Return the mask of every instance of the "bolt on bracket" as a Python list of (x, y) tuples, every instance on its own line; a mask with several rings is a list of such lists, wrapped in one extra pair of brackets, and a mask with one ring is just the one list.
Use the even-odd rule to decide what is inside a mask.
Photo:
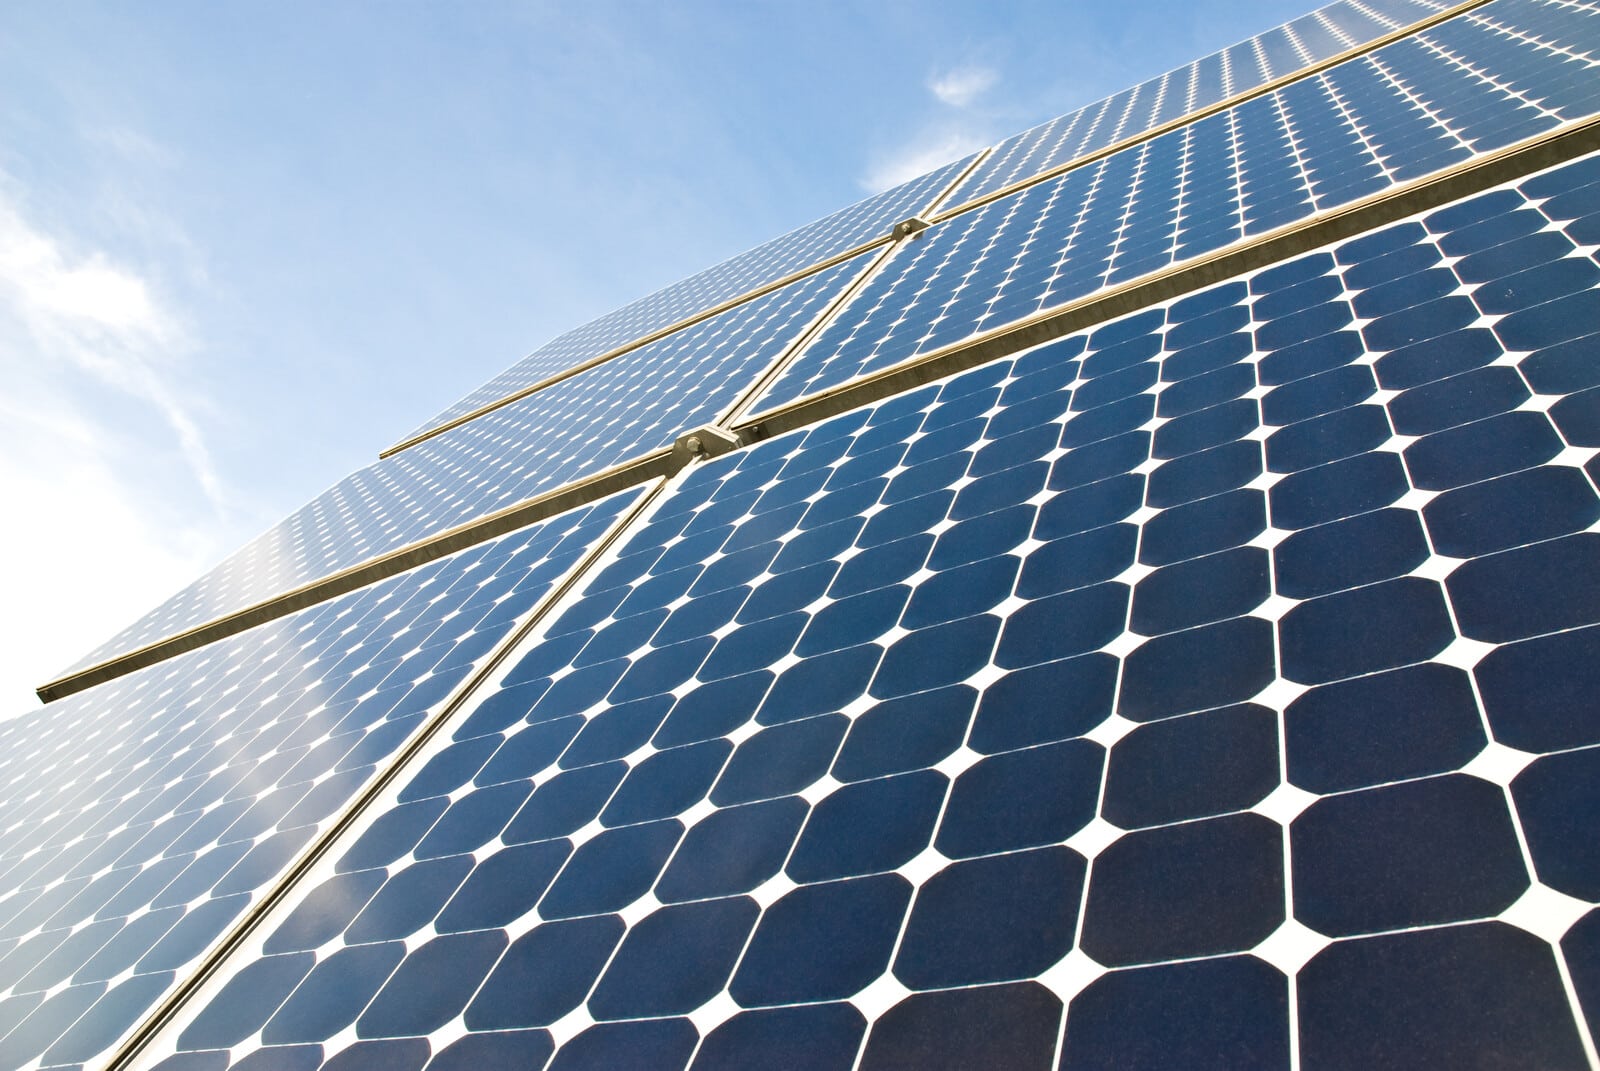
[(747, 444), (740, 434), (721, 427), (709, 425), (681, 434), (675, 441), (671, 453), (678, 462), (680, 468), (694, 461), (712, 458), (738, 449)]
[(921, 216), (912, 216), (895, 224), (891, 232), (891, 237), (895, 240), (904, 239), (928, 228), (931, 224)]

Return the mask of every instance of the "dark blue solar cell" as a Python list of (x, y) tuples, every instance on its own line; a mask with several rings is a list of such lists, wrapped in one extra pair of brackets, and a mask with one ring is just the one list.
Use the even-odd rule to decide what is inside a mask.
[(780, 869), (810, 808), (796, 796), (779, 799), (718, 810), (690, 829), (670, 866), (655, 889), (657, 897), (668, 903), (750, 892)]
[(771, 673), (762, 671), (716, 681), (700, 687), (678, 699), (670, 715), (653, 738), (654, 746), (663, 749), (725, 735), (747, 722), (774, 680)]
[(856, 781), (930, 767), (956, 750), (965, 738), (978, 693), (963, 684), (882, 702), (856, 719), (834, 765), (832, 774), (841, 781)]
[(1294, 821), (1291, 832), (1295, 917), (1315, 929), (1330, 935), (1348, 935), (1491, 916), (1507, 907), (1527, 888), (1528, 880), (1501, 788), (1465, 775), (1446, 775), (1327, 798), (1316, 803)]
[(1503, 353), (1498, 341), (1489, 330), (1478, 328), (1469, 328), (1395, 350), (1380, 357), (1374, 365), (1380, 384), (1387, 389), (1406, 390), (1482, 367)]
[(1151, 395), (1143, 394), (1079, 413), (1063, 429), (1059, 445), (1074, 450), (1122, 436), (1146, 424), (1154, 414), (1155, 400)]
[(1287, 774), (1292, 782), (1311, 791), (1326, 793), (1453, 770), (1467, 762), (1482, 749), (1485, 739), (1470, 682), (1462, 671), (1435, 664), (1423, 664), (1315, 688), (1291, 704), (1286, 713)]
[(1600, 811), (1599, 751), (1588, 749), (1540, 758), (1520, 774), (1513, 784), (1513, 796), (1537, 874), (1543, 883), (1562, 892), (1591, 901), (1600, 898), (1600, 856), (1590, 832)]
[(1274, 551), (1277, 593), (1293, 598), (1304, 599), (1403, 575), (1423, 562), (1430, 552), (1418, 516), (1410, 510), (1386, 509), (1300, 531), (1280, 544)]
[(1408, 435), (1423, 435), (1512, 410), (1528, 398), (1529, 393), (1520, 376), (1512, 368), (1496, 366), (1474, 370), (1406, 391), (1388, 405), (1397, 432)]
[[(885, 491), (882, 502), (890, 504), (908, 501), (937, 492), (965, 474), (972, 455), (961, 451), (951, 441), (953, 432), (959, 432), (975, 440), (983, 427), (983, 421), (972, 421), (968, 431), (962, 428), (950, 429), (919, 441), (914, 445), (924, 447), (916, 458), (909, 449), (904, 463), (911, 467), (893, 478)], [(930, 458), (934, 449), (956, 448), (957, 452), (946, 456)]]
[[(930, 543), (932, 538), (926, 535), (928, 529), (946, 517), (953, 503), (954, 491), (941, 490), (906, 501), (894, 504), (874, 515), (865, 525), (855, 543), (863, 548), (872, 548), (900, 540), (917, 538)], [(849, 593), (872, 586), (870, 575), (858, 575), (851, 578), (848, 585)]]
[[(228, 1053), (215, 1051), (205, 1052), (180, 1052), (163, 1060), (155, 1066), (160, 1071), (226, 1071), (228, 1064)], [(0, 1024), (9, 1029), (9, 1023)]]
[(1293, 609), (1280, 621), (1283, 675), (1301, 683), (1316, 684), (1422, 661), (1440, 652), (1456, 637), (1438, 583), (1414, 577), (1404, 577), (1304, 602)]
[(1575, 446), (1586, 447), (1600, 446), (1600, 389), (1591, 389), (1559, 401), (1549, 410), (1549, 415), (1566, 441)]
[(542, 917), (558, 919), (616, 911), (634, 902), (652, 886), (682, 834), (684, 828), (675, 819), (606, 830), (581, 845), (539, 905)]
[(385, 881), (387, 874), (381, 870), (367, 870), (339, 875), (326, 881), (304, 897), (292, 913), (265, 942), (264, 951), (269, 954), (291, 951), (314, 950), (341, 933)]
[(991, 753), (1067, 738), (1090, 731), (1111, 713), (1111, 701), (1116, 679), (1117, 660), (1107, 654), (1092, 655), (1048, 663), (1009, 674), (986, 690), (968, 743), (977, 751)]
[(1600, 628), (1591, 627), (1498, 647), (1477, 665), (1475, 673), (1495, 738), (1508, 746), (1538, 753), (1600, 742), (1600, 714), (1592, 698), (1600, 692)]
[(828, 605), (813, 616), (795, 648), (795, 653), (804, 657), (855, 646), (875, 640), (887, 632), (898, 622), (911, 594), (910, 586), (898, 584), (850, 596)]
[(1262, 418), (1267, 425), (1282, 426), (1307, 420), (1357, 404), (1367, 399), (1377, 387), (1370, 368), (1358, 365), (1349, 365), (1299, 379), (1274, 389), (1261, 400)]
[(624, 658), (615, 661), (577, 670), (555, 681), (536, 703), (526, 719), (531, 723), (538, 724), (582, 713), (604, 699), (630, 664)]
[(1446, 492), (1422, 510), (1435, 546), (1441, 554), (1467, 558), (1583, 530), (1600, 517), (1600, 501), (1580, 470), (1550, 465)]
[(1070, 952), (1086, 866), (1081, 856), (1063, 847), (1052, 847), (951, 864), (919, 889), (894, 966), (895, 976), (915, 990), (1032, 978)]
[(1403, 463), (1396, 454), (1377, 452), (1353, 457), (1305, 470), (1287, 477), (1274, 486), (1270, 493), (1273, 522), (1276, 527), (1286, 529), (1304, 528), (1375, 509), (1395, 501), (1409, 490)]
[(686, 1066), (698, 1040), (698, 1035), (690, 1021), (683, 1019), (663, 1019), (635, 1022), (603, 1023), (589, 1028), (561, 1047), (547, 1071), (612, 1071), (619, 1068), (648, 1067), (655, 1071), (679, 1071)]
[(1586, 257), (1569, 257), (1536, 266), (1486, 283), (1474, 292), (1473, 299), (1484, 312), (1490, 314), (1507, 314), (1569, 294), (1592, 288), (1600, 275), (1600, 270)]
[(224, 1048), (237, 1044), (256, 1032), (316, 964), (316, 957), (309, 952), (295, 955), (265, 956), (246, 965), (236, 972), (217, 995), (184, 1031), (179, 1040), (180, 1047), (193, 1049)]
[(1591, 334), (1529, 355), (1518, 366), (1537, 392), (1547, 394), (1569, 393), (1600, 385), (1600, 335)]
[(992, 615), (978, 615), (914, 631), (896, 641), (887, 651), (870, 687), (871, 694), (877, 698), (886, 699), (960, 682), (987, 665), (1001, 621)]
[[(1044, 487), (1049, 471), (1048, 463), (1041, 460), (1028, 460), (1012, 467), (981, 478), (961, 489), (951, 509), (951, 519), (960, 520), (981, 516), (1024, 502), (1035, 495)], [(1055, 446), (1056, 433), (1052, 431), (1047, 451)]]
[[(1600, 534), (1582, 533), (1475, 559), (1459, 567), (1446, 582), (1462, 633), (1473, 638), (1493, 642), (1506, 642), (1534, 635), (1593, 623), (1600, 618)], [(1518, 597), (1509, 600), (1504, 593), (1515, 591)]]
[(1085, 447), (1074, 449), (1053, 463), (1049, 485), (1052, 490), (1067, 490), (1129, 472), (1149, 458), (1149, 432), (1137, 431)]
[(400, 941), (344, 948), (321, 961), (263, 1028), (262, 1039), (268, 1044), (287, 1044), (325, 1041), (352, 1023), (405, 955), (405, 947)]
[(693, 1071), (743, 1071), (756, 1066), (782, 1067), (788, 1071), (852, 1071), (866, 1023), (859, 1011), (849, 1004), (835, 1003), (744, 1012), (723, 1023), (704, 1038), (692, 1066)]
[(532, 793), (532, 781), (519, 781), (476, 790), (456, 800), (414, 851), (418, 859), (425, 859), (470, 852), (497, 836)]
[(1162, 378), (1169, 382), (1176, 382), (1229, 367), (1251, 352), (1253, 340), (1247, 332), (1227, 335), (1167, 356), (1162, 363)]
[(1083, 740), (1074, 740), (992, 756), (963, 772), (953, 787), (935, 842), (940, 852), (955, 859), (1064, 841), (1094, 818), (1104, 754), (1099, 745)]
[(710, 795), (711, 801), (719, 806), (783, 796), (802, 790), (824, 775), (832, 763), (849, 721), (841, 715), (827, 715), (781, 725), (759, 733), (742, 743), (735, 751)]
[(1282, 349), (1312, 339), (1332, 334), (1349, 324), (1354, 316), (1348, 304), (1342, 301), (1331, 301), (1266, 322), (1256, 329), (1256, 347), (1265, 352)]
[(474, 1031), (500, 1030), (551, 1024), (582, 1003), (624, 932), (624, 923), (613, 915), (543, 923), (510, 945), (465, 1012), (465, 1024)]
[(1088, 1071), (1101, 1068), (1153, 1071), (1178, 1067), (1219, 1067), (1265, 1070), (1290, 1066), (1289, 1002), (1287, 980), (1277, 971), (1254, 957), (1231, 957), (1209, 961), (1166, 965), (1114, 972), (1095, 981), (1072, 1001), (1060, 1066), (1063, 1071)]
[(1157, 430), (1153, 441), (1152, 456), (1165, 459), (1182, 457), (1238, 440), (1256, 428), (1259, 422), (1257, 404), (1249, 399), (1238, 399), (1175, 418)]
[(949, 783), (943, 776), (929, 769), (892, 777), (846, 785), (815, 805), (785, 870), (794, 880), (808, 883), (895, 869), (919, 853), (928, 843)]
[(1195, 413), (1241, 397), (1256, 386), (1256, 379), (1253, 368), (1245, 363), (1226, 367), (1171, 384), (1159, 397), (1157, 410), (1159, 417), (1174, 418)]
[(1021, 505), (960, 522), (941, 534), (927, 560), (927, 567), (934, 570), (945, 570), (1008, 551), (1027, 539), (1032, 527), (1035, 511), (1032, 506)]
[(483, 736), (473, 739), (467, 739), (446, 749), (433, 757), (428, 763), (402, 791), (399, 798), (402, 803), (425, 798), (445, 795), (469, 781), (481, 768), (501, 742), (499, 736)]
[(1114, 966), (1251, 949), (1284, 920), (1282, 834), (1279, 825), (1254, 814), (1242, 814), (1126, 834), (1094, 859), (1080, 946), (1098, 962)]
[(621, 761), (562, 773), (542, 784), (504, 830), (501, 837), (507, 844), (567, 836), (592, 820), (606, 803), (628, 770)]
[(891, 873), (877, 876), (805, 886), (792, 891), (765, 909), (728, 991), (743, 1008), (849, 998), (878, 978), (886, 968), (913, 892), (906, 879)]
[[(824, 562), (831, 562), (840, 552), (851, 546), (863, 528), (863, 521), (858, 517), (850, 517), (815, 527), (796, 536), (773, 561), (770, 571), (779, 575), (790, 573)], [(903, 513), (909, 507), (901, 505), (900, 509)]]
[(76, 986), (59, 991), (47, 999), (5, 1036), (3, 1047), (0, 1051), (12, 1066), (20, 1067), (33, 1062), (61, 1034), (64, 1024), (71, 1024), (85, 1014), (101, 995), (104, 987), (98, 984)]
[(1377, 259), (1394, 252), (1427, 240), (1427, 232), (1420, 223), (1412, 222), (1393, 226), (1342, 244), (1333, 254), (1341, 265), (1357, 265)]
[(864, 694), (882, 655), (882, 649), (873, 644), (863, 645), (805, 659), (785, 670), (774, 684), (755, 717), (760, 724), (772, 724), (840, 710)]
[(1358, 405), (1282, 428), (1272, 434), (1265, 444), (1268, 467), (1274, 472), (1293, 473), (1371, 450), (1385, 442), (1392, 434), (1385, 410), (1377, 405)]
[(999, 1067), (1021, 1071), (1046, 1071), (1052, 1064), (1061, 1015), (1061, 1002), (1043, 986), (1030, 982), (911, 995), (892, 1008), (873, 1025), (860, 1066), (865, 1071), (886, 1071), (891, 1068), (914, 1067), (931, 1071), (955, 1071), (960, 1068)]
[(1143, 563), (1154, 566), (1166, 565), (1244, 544), (1267, 528), (1264, 494), (1254, 490), (1238, 490), (1163, 511), (1145, 524), (1140, 535), (1139, 556)]
[(322, 1045), (288, 1045), (284, 1046), (269, 1046), (260, 1048), (233, 1065), (234, 1071), (314, 1071), (321, 1065), (323, 1056)]
[(442, 1049), (427, 1066), (427, 1071), (477, 1071), (484, 1069), (543, 1067), (554, 1047), (548, 1033), (542, 1029), (468, 1034)]
[(898, 540), (867, 550), (852, 558), (842, 567), (828, 593), (833, 599), (840, 599), (901, 581), (910, 576), (923, 566), (934, 541), (933, 536), (924, 534)]
[(669, 817), (677, 814), (704, 797), (721, 770), (733, 745), (725, 740), (717, 739), (697, 744), (657, 752), (633, 767), (601, 814), (600, 821), (606, 826), (617, 826)]
[(633, 662), (608, 697), (614, 702), (621, 702), (669, 692), (695, 675), (716, 644), (709, 636), (649, 651)]
[(225, 898), (208, 900), (197, 908), (192, 908), (138, 964), (138, 969), (145, 972), (177, 969), (208, 948), (212, 942), (245, 908), (248, 898), (244, 893)]
[(701, 576), (688, 591), (689, 596), (696, 598), (733, 588), (746, 586), (753, 579), (763, 573), (781, 548), (780, 544), (772, 542), (758, 545), (726, 555), (707, 566)]
[(1268, 554), (1262, 549), (1242, 547), (1182, 563), (1165, 566), (1140, 581), (1135, 589), (1129, 629), (1143, 635), (1156, 635), (1245, 614), (1266, 599), (1270, 593)]
[[(1143, 393), (1158, 380), (1159, 364), (1154, 361), (1141, 359), (1140, 363), (1114, 372), (1104, 373), (1078, 387), (1073, 394), (1072, 409), (1079, 414)], [(1152, 340), (1149, 346), (1140, 347), (1150, 353), (1160, 352), (1160, 340)], [(1047, 450), (1055, 444), (1050, 443), (1043, 448)]]
[(916, 629), (982, 613), (993, 608), (1011, 594), (1021, 562), (1012, 555), (1001, 555), (948, 570), (928, 579), (917, 587), (899, 622), (906, 629)]
[[(1129, 588), (1121, 583), (1104, 583), (1037, 600), (1014, 612), (1007, 623), (994, 659), (995, 663), (1006, 668), (1026, 667), (1094, 651), (1117, 637), (1123, 630), (1126, 617)], [(967, 676), (978, 667), (973, 665), (967, 671)]]
[(1225, 492), (1247, 484), (1262, 472), (1261, 447), (1251, 440), (1230, 443), (1164, 463), (1150, 475), (1146, 500), (1149, 506), (1163, 509)]
[(539, 899), (569, 855), (570, 848), (566, 841), (547, 841), (500, 849), (479, 863), (435, 922), (436, 930), (447, 933), (505, 926), (527, 913)]
[(746, 600), (736, 618), (739, 622), (757, 621), (787, 613), (804, 607), (823, 594), (832, 581), (840, 566), (834, 562), (827, 560), (773, 576), (757, 588)]
[[(1436, 300), (1454, 292), (1460, 286), (1457, 277), (1447, 268), (1432, 268), (1396, 277), (1368, 288), (1353, 297), (1352, 304), (1358, 317), (1374, 319)], [(1361, 286), (1351, 275), (1346, 274), (1346, 285)]]
[(1155, 638), (1141, 645), (1126, 658), (1117, 710), (1130, 719), (1144, 721), (1250, 700), (1276, 677), (1273, 630), (1269, 622), (1253, 618), (1240, 618)]
[(1600, 320), (1600, 291), (1591, 290), (1558, 298), (1506, 316), (1495, 325), (1494, 330), (1508, 350), (1525, 351), (1537, 350), (1588, 334)]
[(1431, 929), (1336, 943), (1304, 966), (1297, 977), (1301, 1057), (1305, 1067), (1464, 1067), (1577, 1069), (1588, 1066), (1552, 951), (1544, 940), (1500, 922)]
[(1592, 910), (1570, 928), (1560, 943), (1581, 1007), (1592, 1021), (1600, 1004), (1600, 911)]
[[(990, 441), (977, 452), (968, 471), (968, 476), (978, 483), (999, 483), (1001, 477), (1006, 477), (1005, 483), (1031, 480), (1031, 476), (1016, 472), (1041, 459), (1057, 446), (1061, 428), (1049, 421), (1003, 435), (991, 425), (986, 435)], [(968, 500), (1000, 494), (992, 488), (967, 495), (968, 488), (962, 491)], [(1008, 490), (1007, 495), (1016, 495), (1015, 502), (1030, 496)], [(974, 515), (969, 504), (962, 511), (962, 515)], [(1041, 476), (1035, 489), (1043, 483)]]
[(573, 659), (572, 665), (580, 667), (608, 662), (628, 655), (649, 642), (669, 613), (664, 607), (623, 617), (607, 624), (596, 633), (582, 652)]
[(1128, 830), (1220, 814), (1251, 807), (1279, 785), (1276, 714), (1263, 707), (1243, 705), (1147, 724), (1131, 732), (1111, 749), (1102, 813), (1112, 823)]
[(322, 1065), (323, 1071), (420, 1071), (428, 1063), (430, 1048), (427, 1042), (420, 1038), (359, 1042), (341, 1051)]
[(392, 940), (403, 938), (430, 922), (454, 893), (474, 864), (470, 856), (459, 856), (454, 858), (434, 859), (415, 863), (393, 875), (356, 918), (345, 933), (346, 942), (353, 944)]
[(1059, 539), (1036, 548), (1028, 557), (1017, 586), (1017, 595), (1030, 599), (1083, 587), (1114, 577), (1133, 564), (1140, 529), (1130, 524), (1115, 524)]
[(721, 991), (761, 910), (746, 896), (663, 907), (632, 926), (587, 1003), (590, 1011), (599, 1019), (638, 1018), (691, 1012)]
[(734, 619), (749, 593), (746, 587), (735, 587), (696, 598), (672, 611), (651, 640), (654, 645), (666, 646), (712, 632)]
[[(567, 770), (627, 757), (649, 741), (673, 704), (671, 695), (658, 695), (607, 708), (579, 723), (578, 731), (564, 751), (558, 752), (561, 767)], [(545, 754), (551, 749), (538, 749)], [(517, 763), (525, 768), (527, 764)]]
[[(715, 648), (696, 674), (700, 680), (709, 681), (764, 669), (791, 652), (810, 618), (808, 614), (798, 612), (744, 625), (716, 642)], [(690, 644), (681, 644), (680, 647), (688, 648)]]
[(439, 936), (409, 953), (357, 1022), (357, 1034), (361, 1037), (400, 1037), (430, 1033), (458, 1016), (507, 945), (506, 934), (497, 930)]

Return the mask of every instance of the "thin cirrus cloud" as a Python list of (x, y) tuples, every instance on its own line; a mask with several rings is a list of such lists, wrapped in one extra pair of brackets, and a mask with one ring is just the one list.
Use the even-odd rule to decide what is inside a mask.
[(142, 271), (60, 227), (41, 224), (18, 183), (0, 175), (0, 370), (8, 385), (0, 404), (0, 493), (13, 508), (0, 532), (0, 589), (15, 612), (0, 616), (0, 716), (32, 706), (31, 688), (82, 655), (86, 636), (107, 636), (194, 576), (233, 539), (227, 492), (215, 469), (198, 414), (205, 404), (182, 387), (193, 342), (184, 318)]
[(996, 70), (979, 65), (966, 64), (937, 73), (926, 80), (924, 87), (935, 105), (910, 137), (870, 161), (858, 184), (869, 192), (876, 193), (912, 179), (992, 143), (999, 135), (991, 115), (977, 113), (975, 107), (1000, 80)]

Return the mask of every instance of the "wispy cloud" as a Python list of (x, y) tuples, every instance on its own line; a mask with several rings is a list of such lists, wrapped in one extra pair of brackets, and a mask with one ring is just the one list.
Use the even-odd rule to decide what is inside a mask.
[(943, 123), (925, 127), (911, 140), (904, 142), (870, 161), (868, 167), (858, 183), (870, 193), (880, 192), (927, 173), (945, 164), (969, 154), (987, 145), (992, 139), (983, 132), (961, 123)]
[(0, 529), (0, 583), (9, 613), (0, 616), (0, 714), (20, 708), (38, 683), (192, 578), (233, 539), (229, 495), (215, 469), (202, 425), (206, 404), (189, 386), (192, 331), (146, 267), (115, 256), (62, 225), (44, 226), (14, 182), (0, 174), (0, 372), (8, 384), (0, 400), (0, 497), (12, 507), (12, 522)]
[(967, 108), (998, 82), (998, 73), (992, 69), (976, 65), (960, 67), (934, 76), (926, 83), (927, 90), (941, 103), (957, 108)]

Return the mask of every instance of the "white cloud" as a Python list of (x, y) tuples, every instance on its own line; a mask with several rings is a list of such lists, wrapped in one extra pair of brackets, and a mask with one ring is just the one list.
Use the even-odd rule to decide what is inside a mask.
[(877, 193), (920, 176), (988, 145), (993, 139), (984, 133), (961, 125), (941, 125), (924, 129), (919, 135), (871, 161), (858, 184), (870, 193)]
[(194, 577), (234, 539), (226, 491), (214, 468), (199, 418), (205, 404), (185, 386), (192, 343), (182, 317), (161, 296), (148, 273), (68, 234), (50, 232), (33, 221), (13, 185), (0, 176), (0, 374), (8, 384), (0, 400), (0, 502), (6, 503), (7, 522), (0, 526), (0, 587), (7, 613), (0, 614), (0, 715), (27, 707), (32, 689)]
[(998, 73), (992, 69), (980, 66), (963, 66), (932, 77), (927, 83), (927, 88), (941, 103), (958, 108), (966, 108), (972, 104), (998, 81)]

